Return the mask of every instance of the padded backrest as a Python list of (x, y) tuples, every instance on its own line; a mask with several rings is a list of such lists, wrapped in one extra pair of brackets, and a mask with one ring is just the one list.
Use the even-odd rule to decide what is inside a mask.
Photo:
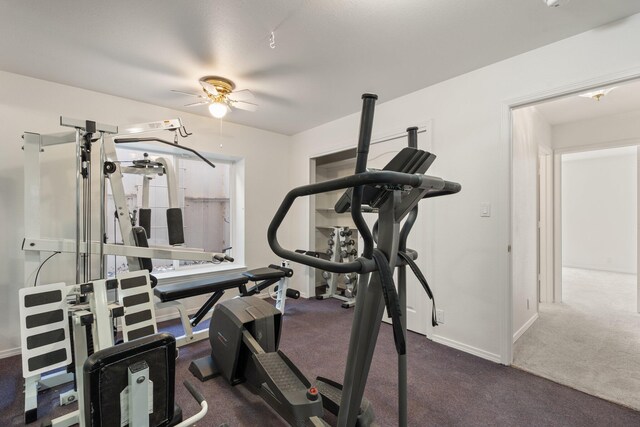
[(127, 341), (150, 335), (157, 334), (157, 328), (153, 295), (150, 283), (150, 277), (147, 270), (140, 270), (131, 272), (121, 273), (117, 276), (118, 286), (118, 301), (124, 308), (124, 315), (121, 319), (122, 332), (124, 341)]
[(148, 367), (153, 399), (149, 422), (149, 426), (167, 426), (174, 417), (174, 399), (176, 344), (174, 336), (164, 333), (141, 338), (121, 344), (96, 352), (87, 359), (83, 367), (84, 418), (87, 426), (118, 427), (128, 425), (128, 367), (143, 361)]
[(43, 285), (35, 287), (23, 288), (19, 290), (20, 302), (20, 318), (22, 349), (23, 375), (25, 378), (36, 375), (71, 364), (71, 348), (69, 336), (69, 323), (66, 299), (67, 293), (67, 286), (63, 283)]

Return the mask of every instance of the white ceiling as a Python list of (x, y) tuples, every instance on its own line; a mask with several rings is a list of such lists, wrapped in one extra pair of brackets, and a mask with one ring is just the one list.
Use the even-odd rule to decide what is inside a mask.
[(636, 81), (631, 83), (620, 85), (598, 101), (576, 95), (569, 96), (556, 100), (536, 105), (536, 107), (550, 125), (555, 125), (591, 119), (630, 112), (640, 110), (640, 81)]
[[(239, 89), (252, 89), (261, 108), (255, 113), (234, 110), (225, 120), (287, 134), (300, 132), (359, 110), (361, 93), (376, 92), (382, 100), (388, 100), (509, 57), (639, 12), (640, 2), (636, 0), (575, 0), (559, 8), (549, 8), (540, 0), (428, 0), (323, 0), (239, 0), (231, 1), (195, 0), (77, 1), (2, 0), (0, 14), (0, 69), (12, 72), (208, 116), (207, 107), (183, 108), (192, 99), (169, 91), (173, 89), (199, 91), (198, 79), (205, 75), (220, 75), (234, 80)], [(276, 49), (269, 48), (269, 33), (275, 29)]]

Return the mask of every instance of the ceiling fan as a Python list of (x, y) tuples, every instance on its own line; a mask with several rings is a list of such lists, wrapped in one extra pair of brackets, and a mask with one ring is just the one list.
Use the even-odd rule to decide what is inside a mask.
[(225, 116), (230, 109), (235, 108), (250, 111), (256, 111), (258, 106), (254, 101), (255, 98), (252, 92), (247, 89), (236, 91), (234, 82), (226, 78), (215, 76), (205, 76), (200, 79), (199, 82), (205, 95), (175, 90), (171, 91), (199, 98), (201, 100), (185, 105), (185, 107), (190, 107), (209, 104), (209, 110), (212, 115), (217, 118), (221, 118)]

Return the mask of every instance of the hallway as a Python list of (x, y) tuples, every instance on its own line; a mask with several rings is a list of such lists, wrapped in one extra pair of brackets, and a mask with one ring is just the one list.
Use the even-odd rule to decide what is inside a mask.
[(563, 268), (563, 304), (539, 304), (539, 318), (515, 344), (513, 366), (599, 397), (640, 410), (640, 315), (636, 311), (636, 275), (569, 268)]

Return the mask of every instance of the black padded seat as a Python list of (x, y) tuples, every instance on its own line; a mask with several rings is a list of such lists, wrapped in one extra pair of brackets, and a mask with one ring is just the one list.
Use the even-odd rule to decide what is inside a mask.
[(286, 276), (285, 272), (281, 270), (268, 267), (264, 267), (247, 271), (241, 274), (253, 282), (274, 279), (278, 279), (282, 278)]
[(249, 278), (243, 274), (237, 274), (221, 276), (212, 278), (195, 280), (187, 283), (174, 284), (168, 285), (159, 285), (154, 288), (154, 294), (163, 302), (171, 301), (190, 297), (213, 293), (217, 291), (240, 287), (248, 282)]

